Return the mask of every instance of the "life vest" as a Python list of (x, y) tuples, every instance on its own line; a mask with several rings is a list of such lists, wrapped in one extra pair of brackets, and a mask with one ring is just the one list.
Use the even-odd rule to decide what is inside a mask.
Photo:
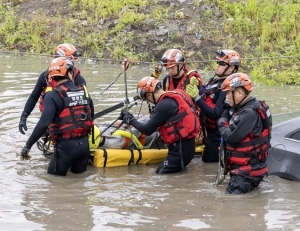
[(268, 172), (268, 168), (266, 163), (266, 159), (268, 155), (268, 150), (270, 146), (271, 135), (272, 125), (272, 117), (270, 112), (269, 107), (264, 101), (260, 101), (260, 106), (252, 105), (244, 107), (245, 109), (250, 107), (257, 111), (262, 121), (263, 128), (259, 137), (254, 137), (253, 133), (251, 133), (246, 137), (242, 141), (236, 145), (226, 143), (225, 161), (227, 168), (231, 174), (236, 174), (248, 176), (262, 176)]
[(90, 99), (84, 85), (78, 86), (78, 89), (70, 89), (64, 85), (58, 85), (55, 89), (60, 95), (64, 101), (64, 108), (57, 119), (56, 117), (52, 124), (50, 124), (49, 129), (51, 136), (53, 142), (56, 142), (58, 138), (65, 139), (69, 139), (87, 136), (90, 130), (94, 124), (91, 116)]
[[(45, 78), (46, 82), (46, 86), (43, 90), (40, 96), (39, 101), (39, 108), (40, 112), (42, 112), (44, 107), (43, 102), (44, 102), (44, 98), (47, 93), (53, 90), (56, 86), (53, 86), (53, 83), (51, 83), (46, 79), (48, 79), (48, 75), (46, 75)], [(80, 70), (77, 68), (76, 67), (74, 74), (74, 80), (78, 75), (79, 73), (80, 75)], [(47, 71), (46, 73), (48, 73)]]
[(171, 144), (178, 141), (182, 138), (195, 138), (199, 134), (200, 128), (200, 123), (193, 103), (191, 99), (184, 90), (177, 89), (174, 91), (169, 91), (164, 94), (160, 97), (159, 102), (165, 98), (168, 97), (173, 99), (177, 102), (179, 111), (177, 115), (173, 116), (166, 121), (159, 129), (161, 137), (164, 143)]
[[(202, 84), (202, 82), (201, 78), (199, 74), (196, 70), (189, 70), (191, 71), (186, 70), (184, 73), (183, 77), (181, 79), (176, 88), (177, 89), (185, 90), (187, 85), (190, 83), (190, 78), (194, 76), (200, 81), (200, 84)], [(174, 80), (172, 76), (168, 75), (165, 85), (165, 91), (171, 91), (175, 89), (174, 82)]]
[[(203, 97), (202, 98), (210, 108), (214, 108), (216, 104), (216, 102), (220, 92), (220, 88), (223, 81), (220, 81), (220, 79), (214, 80), (216, 79), (211, 79), (205, 87), (206, 90), (204, 92), (201, 97)], [(215, 120), (208, 118), (205, 114), (201, 113), (200, 114), (201, 125), (203, 125), (207, 128), (211, 128), (213, 129), (217, 128), (217, 120)]]

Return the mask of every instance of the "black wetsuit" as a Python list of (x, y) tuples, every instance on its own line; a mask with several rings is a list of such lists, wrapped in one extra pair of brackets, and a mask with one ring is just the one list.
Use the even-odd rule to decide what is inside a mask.
[[(55, 154), (53, 155), (49, 164), (48, 171), (49, 174), (62, 175), (62, 176), (66, 175), (67, 171), (71, 167), (70, 171), (74, 173), (80, 173), (86, 170), (87, 166), (87, 161), (89, 157), (89, 153), (88, 136), (83, 137), (65, 140), (58, 140), (55, 146)], [(39, 120), (27, 142), (26, 143), (27, 147), (31, 148), (36, 141), (44, 134), (48, 127), (55, 119), (59, 117), (64, 108), (64, 100), (57, 91), (54, 90), (47, 93), (44, 99), (44, 109)], [(72, 89), (79, 89), (71, 80), (66, 81), (68, 82), (62, 83)], [(93, 103), (91, 98), (90, 101), (90, 105), (92, 112), (92, 119), (94, 115), (94, 108)]]
[[(195, 151), (195, 138), (184, 138), (179, 141), (172, 144), (168, 145), (168, 154), (164, 161), (160, 164), (155, 173), (161, 174), (166, 173), (172, 173), (181, 171), (183, 167), (187, 166), (194, 157)], [(167, 97), (157, 103), (149, 121), (145, 124), (141, 123), (136, 120), (131, 121), (131, 125), (141, 132), (146, 135), (150, 135), (166, 122), (166, 120), (173, 116), (177, 115), (178, 111), (178, 106), (177, 102), (173, 99)], [(180, 141), (182, 146), (182, 154), (180, 152)], [(181, 159), (182, 155), (183, 164), (185, 166), (182, 166)]]
[[(224, 110), (223, 106), (226, 95), (226, 92), (223, 92), (220, 88), (221, 84), (224, 80), (218, 80), (217, 82), (213, 82), (209, 85), (205, 87), (208, 88), (213, 85), (215, 85), (214, 95), (209, 95), (209, 91), (207, 91), (207, 97), (213, 96), (213, 102), (216, 104), (213, 108), (208, 105), (204, 99), (200, 98), (196, 101), (197, 106), (201, 109), (200, 120), (201, 118), (201, 125), (205, 127), (205, 131), (206, 133), (204, 139), (205, 146), (204, 151), (202, 157), (203, 162), (219, 162), (219, 151), (218, 149), (220, 145), (220, 139), (221, 137), (220, 132), (217, 126), (217, 121), (221, 116)], [(206, 118), (208, 118), (215, 121), (214, 127), (212, 126), (207, 126)]]

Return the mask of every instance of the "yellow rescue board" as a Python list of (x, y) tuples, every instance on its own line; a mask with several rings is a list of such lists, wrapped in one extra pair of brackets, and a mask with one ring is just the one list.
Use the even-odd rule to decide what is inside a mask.
[[(96, 149), (91, 152), (91, 155), (95, 157), (93, 157), (93, 165), (96, 167), (111, 167), (124, 166), (132, 164), (145, 164), (158, 163), (164, 160), (167, 155), (167, 149), (145, 149), (139, 150), (117, 149)], [(203, 153), (204, 145), (198, 146), (195, 151), (198, 155)]]

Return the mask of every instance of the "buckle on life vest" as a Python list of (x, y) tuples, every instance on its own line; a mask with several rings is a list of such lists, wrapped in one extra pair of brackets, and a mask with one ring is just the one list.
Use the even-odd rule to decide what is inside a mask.
[(82, 113), (81, 116), (80, 120), (86, 120), (87, 118), (87, 113)]

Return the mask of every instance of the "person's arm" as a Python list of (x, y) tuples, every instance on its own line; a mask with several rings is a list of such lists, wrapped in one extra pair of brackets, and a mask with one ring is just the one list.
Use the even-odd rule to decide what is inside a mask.
[(27, 101), (25, 104), (23, 112), (24, 113), (28, 116), (27, 117), (30, 115), (34, 108), (40, 96), (47, 84), (46, 80), (48, 73), (48, 71), (43, 71), (45, 72), (42, 72), (38, 78), (38, 79), (35, 86), (27, 100)]
[(170, 98), (165, 98), (157, 104), (151, 117), (149, 120), (146, 124), (138, 122), (138, 121), (134, 119), (130, 124), (142, 133), (149, 136), (150, 135), (155, 131), (157, 130), (157, 128), (164, 124), (167, 119), (177, 114), (178, 112), (178, 106), (175, 100), (174, 100)]
[(85, 85), (86, 87), (86, 82), (84, 78), (80, 73), (80, 70), (77, 68), (78, 73), (74, 79), (74, 84), (78, 86), (81, 85)]
[(221, 91), (218, 96), (215, 106), (215, 107), (212, 108), (209, 106), (207, 104), (201, 97), (196, 97), (198, 98), (196, 102), (196, 103), (204, 114), (209, 118), (213, 120), (218, 120), (221, 116), (222, 114), (224, 109), (223, 106), (224, 100), (225, 102), (226, 93), (225, 91)]
[(229, 120), (228, 116), (229, 114), (227, 111), (228, 109), (224, 111), (221, 118), (218, 121), (218, 125), (221, 135), (224, 139), (227, 142), (233, 144), (238, 143), (241, 141), (254, 130), (256, 125), (258, 124), (259, 116), (257, 112), (252, 108), (248, 108), (243, 110), (236, 115), (232, 116), (233, 117)]
[(55, 117), (55, 112), (56, 114), (57, 108), (55, 102), (59, 102), (62, 104), (59, 106), (63, 108), (63, 103), (60, 96), (57, 94), (55, 95), (56, 92), (50, 92), (45, 96), (44, 101), (44, 109), (39, 120), (34, 129), (31, 135), (27, 141), (26, 143), (26, 147), (31, 148), (35, 142), (37, 142), (40, 137), (45, 133), (48, 127)]

